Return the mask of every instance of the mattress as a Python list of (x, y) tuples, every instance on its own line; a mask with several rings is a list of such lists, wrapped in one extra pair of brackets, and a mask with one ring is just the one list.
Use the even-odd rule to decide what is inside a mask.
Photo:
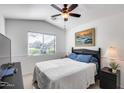
[(37, 81), (38, 87), (42, 89), (85, 89), (89, 87), (90, 85), (95, 83), (95, 79), (94, 77), (96, 73), (96, 64), (92, 63), (88, 63), (80, 62), (67, 58), (63, 58), (65, 59), (60, 59), (52, 60), (41, 62), (36, 63), (34, 70), (33, 78), (33, 82)]

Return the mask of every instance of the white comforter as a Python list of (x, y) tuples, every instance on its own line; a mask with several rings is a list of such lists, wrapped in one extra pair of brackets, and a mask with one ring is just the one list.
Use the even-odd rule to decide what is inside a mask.
[(88, 88), (89, 86), (90, 85), (95, 83), (94, 78), (96, 71), (96, 65), (93, 63), (88, 63), (90, 64), (86, 63), (80, 62), (67, 58), (63, 58), (65, 59), (59, 59), (46, 61), (37, 63), (34, 70), (33, 81), (37, 81), (38, 83), (38, 87), (44, 89), (66, 89), (64, 88), (69, 89), (77, 89)]

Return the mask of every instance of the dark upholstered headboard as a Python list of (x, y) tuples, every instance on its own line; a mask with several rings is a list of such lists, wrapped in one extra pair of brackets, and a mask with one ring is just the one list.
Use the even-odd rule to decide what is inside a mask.
[(91, 55), (96, 58), (98, 59), (98, 65), (97, 74), (99, 78), (99, 75), (101, 67), (101, 48), (100, 48), (97, 50), (83, 49), (74, 49), (72, 46), (72, 53), (80, 54)]

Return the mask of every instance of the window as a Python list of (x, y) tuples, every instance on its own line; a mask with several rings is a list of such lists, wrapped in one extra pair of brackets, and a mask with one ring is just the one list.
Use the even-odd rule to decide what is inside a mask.
[(33, 56), (37, 55), (48, 54), (54, 54), (56, 49), (55, 50), (56, 46), (56, 36), (54, 35), (45, 34), (30, 32), (28, 32), (28, 55), (33, 55)]

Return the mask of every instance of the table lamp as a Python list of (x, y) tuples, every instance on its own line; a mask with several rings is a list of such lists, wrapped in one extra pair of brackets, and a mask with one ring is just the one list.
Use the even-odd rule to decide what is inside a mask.
[(112, 72), (115, 73), (116, 73), (116, 71), (119, 66), (119, 64), (115, 61), (118, 59), (118, 55), (117, 48), (113, 47), (109, 47), (107, 50), (106, 54), (105, 55), (109, 61), (109, 64), (112, 69)]

